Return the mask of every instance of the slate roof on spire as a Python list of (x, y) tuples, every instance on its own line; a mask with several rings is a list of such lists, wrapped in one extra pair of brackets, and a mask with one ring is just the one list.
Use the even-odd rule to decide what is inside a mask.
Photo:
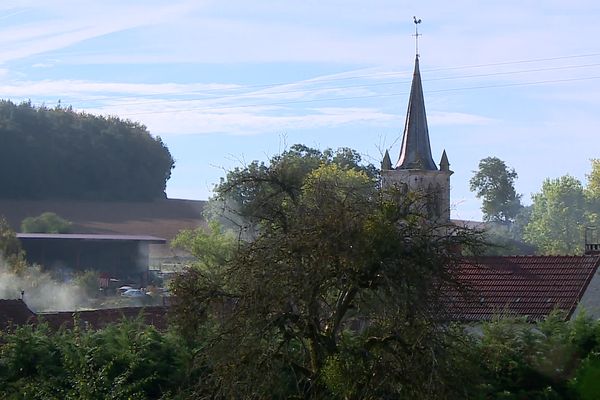
[(388, 150), (386, 150), (384, 156), (381, 167), (382, 170), (392, 170), (392, 165)]
[(405, 126), (400, 156), (396, 168), (401, 169), (411, 169), (434, 170), (438, 169), (432, 158), (428, 130), (422, 86), (419, 68), (419, 58), (417, 54), (415, 61), (415, 66), (412, 83)]

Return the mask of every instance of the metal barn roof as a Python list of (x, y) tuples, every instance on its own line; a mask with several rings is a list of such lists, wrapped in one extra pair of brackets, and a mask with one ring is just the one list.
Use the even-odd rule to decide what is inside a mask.
[(135, 241), (152, 243), (157, 244), (162, 244), (166, 243), (166, 239), (145, 235), (129, 235), (107, 234), (59, 234), (37, 233), (17, 233), (16, 235), (18, 239), (34, 240), (73, 240), (96, 241)]

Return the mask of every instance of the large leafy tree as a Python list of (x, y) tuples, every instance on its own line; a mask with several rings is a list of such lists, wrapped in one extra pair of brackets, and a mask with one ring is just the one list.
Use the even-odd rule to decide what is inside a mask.
[(585, 228), (588, 221), (586, 210), (586, 200), (583, 187), (580, 181), (569, 175), (554, 179), (545, 179), (540, 192), (532, 196), (533, 201), (529, 223), (524, 228), (524, 239), (538, 248), (541, 253), (548, 254), (576, 254), (581, 253), (583, 249)]
[(520, 200), (521, 196), (515, 192), (514, 181), (518, 176), (515, 170), (508, 167), (505, 162), (496, 157), (488, 157), (479, 161), (479, 167), (470, 181), (470, 190), (476, 192), (477, 197), (482, 199), (482, 210), (485, 221), (505, 223), (513, 222), (522, 207)]
[(289, 202), (288, 198), (296, 200), (301, 191), (303, 182), (307, 175), (322, 164), (335, 164), (347, 170), (361, 171), (376, 182), (380, 172), (371, 164), (364, 165), (359, 153), (352, 149), (342, 148), (336, 150), (328, 149), (322, 151), (299, 144), (295, 144), (288, 150), (271, 158), (269, 163), (255, 161), (242, 168), (236, 168), (228, 172), (226, 176), (215, 189), (217, 195), (210, 199), (206, 210), (207, 218), (216, 220), (226, 228), (237, 230), (244, 238), (252, 238), (259, 222), (270, 219), (275, 215), (282, 215), (283, 211), (281, 207)]
[[(412, 199), (395, 192), (382, 193), (375, 178), (366, 169), (352, 163), (345, 164), (312, 149), (296, 147), (300, 152), (285, 153), (271, 160), (270, 164), (256, 164), (231, 172), (217, 189), (217, 196), (227, 205), (236, 205), (230, 212), (252, 222), (255, 229), (252, 240), (242, 240), (227, 248), (234, 250), (221, 260), (210, 257), (177, 279), (174, 288), (177, 300), (174, 305), (178, 323), (188, 335), (201, 334), (206, 340), (197, 360), (210, 371), (198, 388), (198, 395), (218, 394), (224, 398), (338, 398), (343, 399), (416, 398), (446, 398), (458, 395), (462, 388), (457, 365), (450, 366), (453, 349), (440, 295), (442, 288), (453, 284), (458, 245), (470, 244), (473, 238), (469, 232), (447, 226), (431, 226), (419, 215), (413, 214)], [(186, 241), (191, 244), (224, 243), (204, 237), (201, 241)]]

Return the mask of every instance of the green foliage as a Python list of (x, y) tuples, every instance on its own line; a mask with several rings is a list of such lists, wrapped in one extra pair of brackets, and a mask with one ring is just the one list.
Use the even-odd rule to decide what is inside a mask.
[(16, 236), (16, 234), (5, 219), (0, 216), (0, 267), (7, 267), (8, 271), (15, 273), (20, 274), (27, 268), (25, 257), (25, 254), (22, 249), (19, 241)]
[(176, 335), (169, 333), (161, 333), (139, 322), (122, 322), (98, 331), (64, 330), (53, 332), (44, 325), (18, 327), (14, 332), (2, 334), (0, 344), (0, 384), (2, 399), (147, 399), (170, 398), (182, 393), (188, 381), (189, 351)]
[(36, 217), (29, 217), (24, 219), (21, 224), (21, 231), (25, 233), (71, 233), (72, 223), (52, 212), (45, 212)]
[(267, 165), (261, 162), (254, 161), (244, 168), (236, 168), (229, 172), (215, 189), (217, 195), (210, 199), (207, 209), (207, 219), (216, 219), (225, 229), (232, 229), (240, 234), (244, 239), (250, 239), (255, 236), (258, 223), (283, 212), (279, 207), (299, 196), (304, 181), (307, 175), (323, 164), (327, 165), (334, 164), (345, 170), (363, 171), (369, 178), (376, 180), (380, 172), (371, 164), (365, 165), (361, 164), (361, 156), (356, 151), (346, 148), (335, 150), (328, 149), (320, 151), (297, 143), (281, 154), (273, 157)]
[(73, 280), (76, 285), (80, 288), (87, 297), (92, 298), (97, 296), (99, 292), (99, 273), (94, 270), (86, 270), (76, 274)]
[(591, 159), (592, 169), (589, 175), (587, 175), (588, 181), (585, 190), (586, 197), (587, 197), (590, 214), (590, 218), (592, 223), (597, 226), (600, 222), (600, 159)]
[(2, 144), (0, 148), (0, 196), (4, 198), (46, 199), (57, 198), (103, 200), (150, 200), (163, 197), (166, 184), (174, 164), (170, 153), (160, 138), (151, 136), (144, 125), (115, 117), (107, 117), (75, 112), (70, 108), (33, 107), (30, 102), (17, 105), (9, 101), (0, 101), (0, 136)]
[(591, 159), (591, 171), (589, 175), (587, 175), (588, 183), (586, 189), (590, 196), (591, 197), (596, 199), (600, 199), (600, 159)]
[[(440, 284), (452, 285), (458, 254), (449, 250), (460, 244), (467, 246), (478, 241), (471, 232), (450, 226), (436, 226), (425, 223), (423, 217), (412, 213), (414, 198), (395, 192), (382, 192), (375, 177), (352, 161), (346, 165), (314, 150), (294, 146), (292, 151), (273, 158), (269, 165), (253, 163), (246, 168), (234, 171), (217, 187), (217, 198), (236, 207), (226, 211), (253, 226), (252, 240), (238, 240), (231, 256), (214, 265), (215, 257), (202, 263), (206, 268), (193, 268), (176, 280), (173, 288), (177, 299), (174, 309), (180, 327), (188, 338), (203, 337), (207, 346), (197, 360), (200, 365), (210, 365), (210, 372), (198, 390), (198, 394), (219, 393), (225, 398), (431, 398), (450, 398), (456, 387), (450, 384), (456, 377), (456, 353), (450, 350), (453, 337), (448, 326), (441, 323), (444, 307), (439, 297)], [(215, 230), (210, 235), (224, 235)]]
[(527, 242), (535, 245), (542, 254), (578, 254), (582, 252), (584, 241), (584, 230), (589, 220), (586, 211), (586, 201), (583, 187), (580, 181), (569, 175), (555, 179), (545, 179), (540, 193), (534, 194), (530, 220), (524, 230), (524, 237)]
[[(600, 375), (600, 322), (582, 314), (567, 322), (564, 313), (557, 311), (534, 325), (522, 319), (503, 316), (483, 324), (481, 334), (466, 335), (462, 326), (431, 326), (432, 322), (419, 318), (396, 324), (397, 310), (388, 308), (370, 323), (358, 318), (360, 309), (352, 310), (352, 317), (326, 348), (310, 347), (323, 357), (319, 373), (308, 381), (301, 378), (312, 366), (306, 347), (311, 343), (294, 329), (294, 321), (302, 320), (302, 311), (289, 309), (284, 314), (272, 315), (270, 320), (249, 321), (229, 318), (228, 314), (248, 305), (230, 303), (220, 310), (193, 341), (186, 341), (174, 331), (163, 333), (143, 324), (141, 320), (118, 323), (97, 331), (80, 329), (52, 331), (44, 324), (20, 326), (0, 334), (0, 398), (5, 399), (227, 399), (231, 398), (310, 399), (495, 399), (518, 400), (597, 399)], [(296, 318), (288, 319), (285, 314), (295, 314)], [(221, 330), (218, 319), (228, 330)], [(255, 331), (258, 326), (266, 332)]]
[(514, 221), (522, 206), (520, 200), (521, 196), (516, 193), (514, 186), (514, 182), (518, 175), (514, 169), (509, 169), (503, 161), (496, 157), (488, 157), (479, 161), (479, 167), (470, 181), (470, 190), (476, 192), (477, 198), (482, 198), (482, 210), (485, 221), (508, 223)]
[(171, 243), (172, 247), (184, 249), (196, 258), (196, 266), (201, 268), (207, 270), (216, 266), (222, 265), (231, 259), (237, 243), (235, 235), (230, 231), (224, 231), (218, 222), (210, 220), (208, 230), (201, 228), (193, 230), (183, 230), (175, 237)]
[(573, 385), (579, 395), (581, 400), (596, 400), (600, 391), (600, 356), (598, 353), (594, 353), (584, 360), (578, 372)]
[(496, 399), (596, 399), (598, 394), (598, 379), (600, 371), (600, 365), (598, 356), (600, 348), (600, 322), (589, 318), (584, 312), (579, 314), (572, 321), (565, 321), (564, 312), (555, 311), (544, 320), (533, 325), (519, 319), (502, 317), (483, 325), (482, 337), (474, 348), (476, 357), (479, 361), (479, 398)]

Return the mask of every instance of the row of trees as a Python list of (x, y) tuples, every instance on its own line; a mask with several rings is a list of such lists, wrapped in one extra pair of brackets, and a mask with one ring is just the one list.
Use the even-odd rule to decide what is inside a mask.
[[(582, 316), (565, 323), (563, 314), (555, 313), (545, 320), (533, 325), (511, 318), (499, 318), (483, 325), (480, 337), (469, 336), (456, 330), (455, 340), (446, 344), (444, 358), (435, 358), (440, 368), (452, 369), (453, 373), (439, 381), (440, 376), (411, 376), (412, 382), (396, 374), (409, 363), (421, 361), (422, 354), (389, 359), (391, 369), (371, 378), (372, 369), (365, 368), (365, 358), (378, 356), (351, 343), (346, 344), (349, 348), (329, 360), (327, 366), (314, 384), (322, 387), (320, 393), (311, 397), (298, 394), (297, 375), (280, 360), (263, 363), (261, 371), (252, 371), (256, 364), (246, 362), (246, 354), (232, 353), (236, 348), (223, 351), (233, 359), (230, 369), (260, 376), (254, 383), (254, 390), (239, 385), (239, 392), (217, 390), (220, 385), (232, 387), (236, 382), (214, 381), (221, 373), (221, 353), (214, 364), (205, 361), (212, 355), (210, 336), (200, 335), (188, 340), (175, 328), (161, 332), (139, 321), (120, 322), (97, 331), (81, 329), (51, 331), (46, 325), (19, 327), (0, 333), (0, 396), (4, 399), (98, 399), (228, 399), (237, 398), (353, 400), (372, 399), (418, 399), (595, 400), (600, 390), (600, 322)], [(360, 386), (371, 379), (386, 379), (384, 387), (395, 386), (394, 394), (385, 396), (382, 387)], [(432, 385), (436, 388), (424, 394), (414, 388)], [(265, 393), (264, 386), (269, 386), (269, 392)]]
[(9, 101), (0, 101), (0, 198), (19, 199), (46, 199), (51, 198), (101, 200), (150, 200), (163, 197), (167, 181), (175, 162), (160, 137), (152, 137), (144, 125), (115, 117), (106, 117), (76, 112), (69, 108), (34, 107), (29, 102), (16, 105)]
[[(470, 181), (470, 187), (482, 201), (482, 209), (484, 220), (495, 225), (491, 230), (493, 238), (506, 246), (506, 239), (527, 242), (542, 254), (577, 254), (582, 252), (587, 228), (598, 223), (600, 212), (600, 159), (591, 160), (591, 171), (585, 186), (575, 177), (567, 175), (554, 179), (545, 179), (539, 192), (532, 195), (532, 205), (526, 206), (521, 205), (521, 195), (516, 193), (514, 183), (518, 176), (515, 170), (496, 157), (489, 157), (480, 161), (478, 169)], [(507, 246), (509, 251), (514, 251), (515, 247)]]

